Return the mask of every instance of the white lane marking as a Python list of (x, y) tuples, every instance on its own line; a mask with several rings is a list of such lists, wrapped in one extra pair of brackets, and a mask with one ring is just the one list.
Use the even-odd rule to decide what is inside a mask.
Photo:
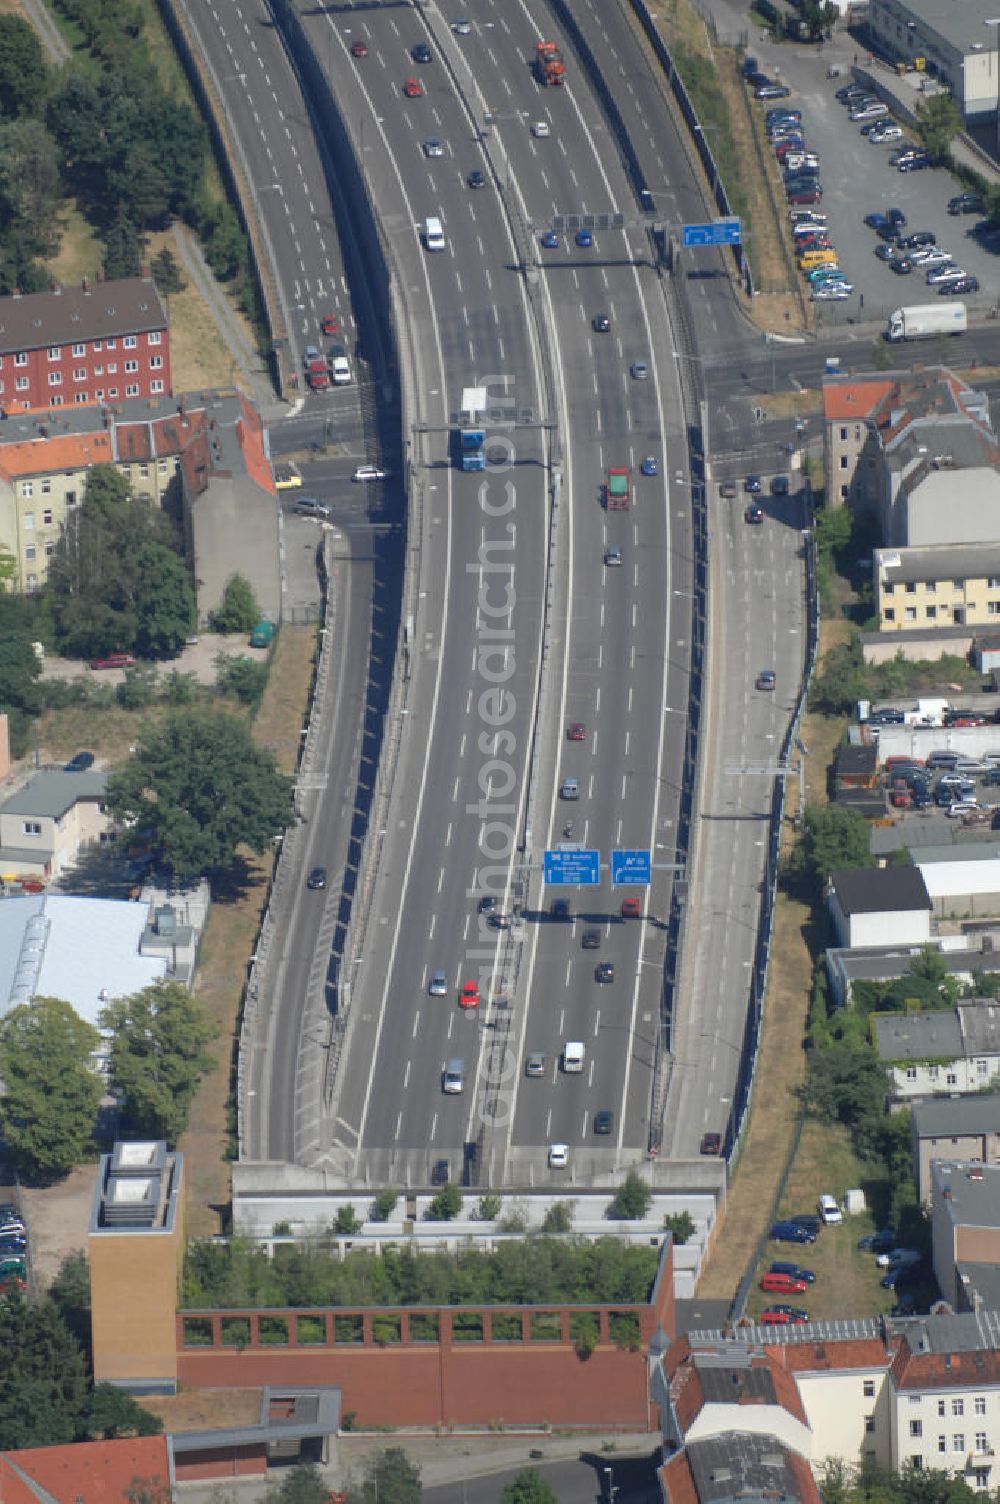
[(594, 1029), (594, 1038), (598, 1036), (600, 1028), (600, 1018), (601, 1016), (599, 1008), (595, 1016)]
[(403, 1089), (405, 1092), (408, 1088), (411, 1066), (412, 1062), (408, 1058), (404, 1074)]

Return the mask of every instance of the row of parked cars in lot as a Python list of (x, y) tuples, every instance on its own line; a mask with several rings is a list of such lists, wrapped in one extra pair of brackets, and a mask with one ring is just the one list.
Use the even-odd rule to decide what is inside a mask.
[(883, 771), (890, 802), (894, 808), (923, 810), (936, 806), (952, 818), (960, 819), (967, 825), (997, 821), (997, 813), (991, 802), (991, 791), (1000, 788), (1000, 752), (988, 752), (979, 757), (968, 757), (951, 750), (932, 751), (925, 760), (908, 755), (889, 756), (884, 762)]
[[(898, 1301), (891, 1314), (897, 1315), (910, 1314), (916, 1305), (912, 1287), (926, 1279), (922, 1256), (916, 1249), (899, 1246), (897, 1233), (891, 1229), (884, 1229), (859, 1239), (858, 1249), (875, 1254), (876, 1264), (884, 1271), (880, 1282), (883, 1288), (897, 1292)], [(776, 1242), (812, 1245), (824, 1227), (843, 1223), (843, 1214), (834, 1197), (825, 1193), (818, 1198), (816, 1214), (798, 1214), (772, 1224), (770, 1236)], [(760, 1290), (771, 1295), (800, 1296), (806, 1294), (818, 1278), (815, 1271), (796, 1262), (779, 1259), (772, 1261), (760, 1280)], [(810, 1319), (808, 1311), (792, 1304), (776, 1303), (764, 1308), (759, 1319), (762, 1325), (804, 1324)]]
[[(951, 253), (938, 245), (936, 235), (928, 230), (907, 231), (906, 216), (897, 207), (867, 213), (863, 222), (880, 237), (874, 252), (897, 276), (923, 272), (927, 285), (942, 295), (962, 295), (979, 291), (979, 281), (958, 265)], [(959, 196), (968, 201), (976, 197), (970, 194)]]
[(826, 216), (816, 207), (823, 199), (818, 155), (808, 149), (803, 130), (801, 110), (782, 105), (770, 108), (764, 117), (768, 136), (782, 170), (784, 187), (790, 209), (794, 247), (798, 266), (808, 281), (812, 301), (844, 301), (853, 295), (854, 289), (841, 269), (836, 249), (829, 235)]
[(13, 1203), (0, 1203), (0, 1299), (14, 1292), (24, 1293), (27, 1287), (28, 1234), (18, 1207)]

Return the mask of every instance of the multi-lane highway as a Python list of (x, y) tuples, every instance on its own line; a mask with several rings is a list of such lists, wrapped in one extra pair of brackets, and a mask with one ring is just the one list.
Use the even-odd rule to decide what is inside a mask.
[[(316, 1062), (322, 1044), (295, 1006), (329, 943), (329, 914), (309, 895), (289, 917), (281, 992), (254, 1102), (254, 1157), (304, 1160), (351, 1180), (420, 1184), (443, 1158), (454, 1176), (474, 1149), (479, 1183), (584, 1182), (636, 1158), (646, 1145), (689, 690), (693, 552), (687, 423), (702, 364), (748, 350), (746, 332), (715, 251), (687, 285), (688, 316), (702, 348), (697, 356), (675, 336), (672, 292), (655, 265), (638, 183), (650, 185), (657, 215), (674, 225), (705, 210), (647, 57), (619, 4), (574, 6), (576, 24), (614, 96), (613, 122), (546, 5), (481, 3), (465, 33), (452, 31), (436, 7), (369, 6), (302, 13), (298, 19), (356, 149), (397, 282), (401, 366), (410, 421), (386, 496), (405, 494), (419, 594), (409, 661), (411, 679), (389, 817), (367, 839), (378, 846), (377, 883), (366, 899), (365, 942), (350, 976), (351, 1024), (332, 1115), (320, 1120)], [(705, 897), (690, 990), (675, 1019), (672, 1151), (693, 1155), (703, 1129), (722, 1129), (737, 1066), (759, 894), (761, 821), (771, 786), (743, 766), (778, 743), (802, 664), (797, 516), (777, 514), (751, 532), (713, 500), (715, 693), (702, 798)], [(551, 913), (560, 892), (541, 885), (541, 852), (568, 840), (597, 848), (650, 847), (657, 865), (639, 920), (625, 920), (605, 866), (599, 888), (568, 890), (569, 917)], [(310, 833), (310, 859), (339, 864), (353, 796), (352, 763), (365, 760), (353, 695), (334, 724), (335, 765)], [(258, 169), (290, 202), (286, 271), (324, 217), (321, 205), (288, 197), (302, 177), (303, 131), (259, 129), (267, 150)], [(485, 384), (518, 421), (489, 420), (485, 475), (465, 475), (452, 464), (449, 425), (464, 386)], [(371, 454), (371, 430), (319, 397), (295, 421), (296, 443), (315, 431)], [(274, 39), (250, 28), (231, 42), (236, 79), (258, 65), (273, 101), (295, 84), (272, 76)], [(626, 226), (544, 248), (540, 238), (557, 213), (622, 213)], [(291, 276), (301, 344), (311, 343), (335, 288)], [(542, 88), (529, 65), (537, 38), (555, 35), (570, 66), (565, 89)], [(602, 505), (607, 466), (630, 468), (633, 505), (619, 512)], [(375, 604), (372, 662), (389, 662), (388, 622)], [(365, 642), (359, 592), (347, 645), (352, 672)], [(446, 249), (428, 252), (421, 232), (428, 214), (443, 219)], [(444, 1093), (441, 1070), (454, 1057), (463, 1060), (464, 1091)], [(763, 697), (751, 688), (759, 667), (778, 669), (778, 693)], [(583, 1070), (559, 1071), (564, 1042), (584, 1044)], [(486, 893), (513, 927), (494, 930), (477, 910)], [(458, 991), (469, 981), (479, 987), (479, 1007), (461, 1009)], [(569, 1146), (566, 1169), (547, 1168), (550, 1144)], [(245, 133), (261, 118), (247, 86)], [(565, 777), (578, 780), (578, 800), (558, 798)], [(525, 1073), (528, 1054), (545, 1057), (538, 1076)], [(436, 970), (446, 973), (444, 996), (429, 991)]]

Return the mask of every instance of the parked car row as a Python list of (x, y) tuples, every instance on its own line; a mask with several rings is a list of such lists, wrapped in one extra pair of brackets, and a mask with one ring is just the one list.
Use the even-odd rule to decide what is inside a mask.
[(13, 1203), (1, 1203), (0, 1208), (0, 1299), (15, 1291), (24, 1292), (27, 1287), (28, 1234), (18, 1207)]
[(914, 1282), (923, 1275), (923, 1258), (918, 1250), (897, 1245), (897, 1235), (892, 1228), (887, 1228), (861, 1238), (858, 1243), (859, 1250), (874, 1253), (876, 1265), (886, 1271), (881, 1281), (881, 1287), (899, 1292), (901, 1286)]
[(973, 817), (967, 824), (990, 818), (991, 807), (977, 797), (981, 790), (1000, 788), (1000, 753), (986, 753), (980, 758), (964, 757), (950, 749), (930, 753), (926, 761), (905, 755), (893, 756), (886, 759), (882, 769), (892, 806), (899, 809), (924, 809), (934, 805), (944, 810), (952, 818)]
[(812, 301), (841, 301), (853, 296), (854, 290), (840, 266), (836, 249), (829, 235), (826, 217), (815, 208), (822, 198), (819, 156), (808, 148), (803, 131), (801, 111), (782, 106), (768, 110), (765, 121), (769, 138), (783, 173), (783, 179), (792, 219), (791, 231), (798, 265), (808, 281)]
[[(795, 1214), (772, 1224), (770, 1235), (774, 1241), (807, 1244), (815, 1242), (824, 1226), (839, 1225), (843, 1220), (843, 1213), (835, 1198), (827, 1192), (817, 1198), (817, 1214)], [(797, 1263), (780, 1260), (771, 1263), (768, 1270), (761, 1278), (760, 1287), (765, 1293), (788, 1294), (804, 1294), (817, 1278), (814, 1271)], [(768, 1306), (761, 1314), (761, 1324), (769, 1325), (802, 1324), (809, 1320), (808, 1312), (797, 1307), (782, 1304)]]
[(939, 295), (956, 295), (979, 291), (978, 279), (956, 263), (951, 253), (938, 245), (933, 232), (924, 229), (902, 234), (906, 227), (906, 218), (899, 209), (891, 208), (884, 211), (873, 211), (865, 216), (864, 223), (875, 231), (880, 241), (875, 247), (875, 255), (897, 275), (909, 275), (915, 272), (923, 272), (928, 286), (936, 289)]

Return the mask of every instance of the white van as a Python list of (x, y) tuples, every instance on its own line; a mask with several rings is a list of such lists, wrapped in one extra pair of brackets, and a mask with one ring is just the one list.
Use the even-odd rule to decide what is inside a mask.
[(564, 1043), (562, 1055), (562, 1068), (565, 1073), (582, 1073), (584, 1064), (585, 1048), (582, 1042), (568, 1041)]
[(349, 384), (351, 380), (350, 366), (348, 360), (345, 356), (336, 356), (332, 362), (331, 371), (332, 380), (334, 385), (340, 385)]
[(425, 248), (429, 251), (443, 251), (446, 246), (441, 220), (437, 217), (426, 217), (424, 231), (424, 240)]
[(841, 1209), (833, 1196), (828, 1193), (820, 1194), (817, 1204), (817, 1209), (822, 1220), (825, 1224), (832, 1225), (840, 1224), (843, 1220)]

